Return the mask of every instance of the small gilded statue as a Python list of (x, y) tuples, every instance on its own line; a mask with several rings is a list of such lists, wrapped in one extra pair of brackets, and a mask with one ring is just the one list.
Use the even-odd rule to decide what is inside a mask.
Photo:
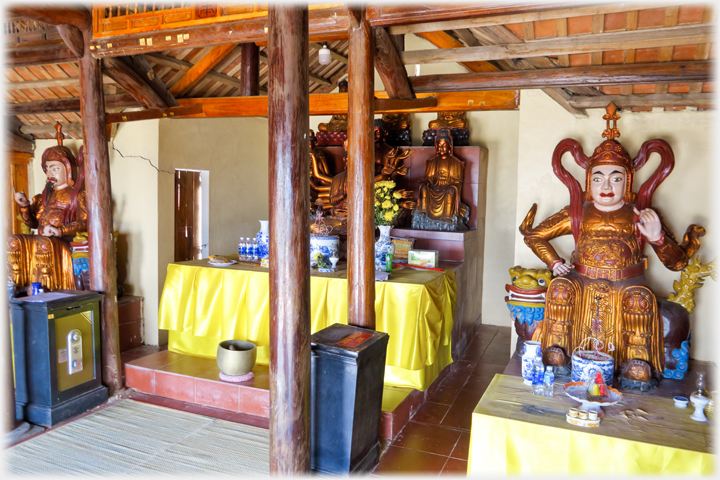
[(57, 126), (58, 146), (49, 148), (43, 153), (41, 161), (42, 168), (47, 177), (46, 186), (42, 193), (34, 196), (31, 203), (24, 192), (15, 192), (14, 199), (19, 206), (23, 221), (28, 227), (39, 230), (37, 235), (28, 235), (22, 234), (10, 236), (7, 243), (7, 256), (8, 270), (16, 286), (24, 287), (39, 281), (47, 291), (76, 288), (70, 242), (76, 233), (87, 231), (86, 194), (84, 188), (83, 153), (82, 146), (76, 160), (69, 148), (62, 146), (62, 134)]
[(412, 143), (412, 136), (411, 131), (412, 125), (411, 118), (409, 113), (387, 113), (382, 115), (382, 120), (386, 123), (388, 134), (387, 143), (393, 147), (406, 146), (410, 146)]
[(437, 113), (437, 119), (430, 121), (427, 128), (434, 129), (466, 128), (467, 123), (466, 120), (466, 111), (446, 111)]
[[(318, 126), (318, 130), (322, 132), (348, 132), (348, 113), (345, 114), (337, 114), (333, 115), (329, 123), (320, 123)], [(348, 93), (348, 82), (344, 80), (338, 83), (339, 93)]]
[[(534, 332), (533, 340), (540, 341), (547, 362), (559, 366), (567, 366), (573, 351), (592, 332), (594, 316), (603, 326), (596, 336), (613, 358), (620, 385), (627, 388), (651, 389), (663, 375), (663, 312), (666, 308), (648, 287), (645, 277), (646, 261), (643, 251), (646, 244), (650, 245), (662, 263), (672, 271), (682, 270), (700, 246), (699, 238), (706, 232), (701, 226), (690, 225), (681, 243), (677, 242), (656, 211), (650, 207), (654, 191), (672, 170), (674, 163), (672, 149), (666, 141), (659, 139), (644, 142), (636, 159), (632, 159), (615, 138), (620, 136), (616, 123), (620, 117), (611, 103), (604, 118), (608, 125), (602, 136), (608, 138), (597, 147), (590, 158), (585, 156), (579, 143), (573, 139), (565, 139), (557, 145), (552, 158), (553, 169), (570, 191), (570, 205), (533, 227), (537, 205), (533, 205), (519, 229), (529, 247), (552, 270), (555, 277), (548, 287), (545, 318)], [(658, 169), (636, 193), (633, 188), (634, 173), (643, 166), (651, 153), (659, 153), (661, 160)], [(561, 156), (570, 151), (578, 164), (586, 170), (585, 191), (561, 164)], [(575, 247), (569, 264), (556, 251), (549, 241), (563, 235), (574, 235)]]
[(417, 210), (413, 212), (412, 229), (455, 231), (467, 230), (467, 223), (469, 216), (469, 208), (461, 200), (465, 163), (453, 155), (453, 142), (448, 129), (438, 130), (435, 142), (436, 155), (427, 161), (425, 175), (420, 180), (419, 201)]
[(319, 198), (322, 210), (329, 210), (331, 206), (329, 199), (333, 174), (332, 175), (324, 154), (321, 150), (317, 148), (317, 139), (312, 128), (309, 133), (310, 153), (310, 178), (311, 204), (316, 204)]

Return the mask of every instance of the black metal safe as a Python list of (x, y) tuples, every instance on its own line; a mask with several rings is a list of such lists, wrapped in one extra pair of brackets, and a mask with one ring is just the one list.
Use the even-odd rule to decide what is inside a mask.
[(10, 299), (12, 318), (12, 337), (15, 389), (16, 419), (39, 425), (50, 426), (99, 405), (108, 399), (108, 390), (101, 382), (100, 300), (104, 296), (95, 292), (66, 290)]
[(367, 473), (378, 463), (380, 450), (379, 435), (386, 353), (389, 337), (387, 333), (341, 324), (334, 324), (314, 334), (311, 339), (311, 469), (317, 473), (337, 475), (347, 475), (353, 473)]

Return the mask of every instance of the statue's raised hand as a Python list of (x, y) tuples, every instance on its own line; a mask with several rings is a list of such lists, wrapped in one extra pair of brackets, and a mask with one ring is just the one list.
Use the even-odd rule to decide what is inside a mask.
[(14, 197), (15, 201), (22, 207), (26, 207), (26, 206), (30, 205), (30, 203), (27, 197), (24, 192), (20, 191), (22, 192), (15, 192)]
[(45, 236), (62, 236), (61, 233), (60, 229), (54, 226), (50, 225), (46, 225), (43, 229), (42, 231), (42, 235)]
[(552, 268), (553, 274), (555, 276), (563, 276), (570, 272), (575, 266), (571, 264), (567, 264), (561, 261), (555, 264)]
[(639, 218), (636, 224), (638, 228), (645, 238), (650, 242), (656, 242), (660, 240), (662, 235), (662, 224), (658, 215), (654, 210), (647, 208), (639, 211), (635, 208), (632, 209)]

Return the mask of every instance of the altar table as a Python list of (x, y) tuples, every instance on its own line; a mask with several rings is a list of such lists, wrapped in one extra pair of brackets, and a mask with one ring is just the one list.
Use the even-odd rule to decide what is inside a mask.
[(629, 474), (713, 474), (715, 458), (712, 452), (712, 431), (710, 422), (700, 423), (689, 418), (695, 408), (679, 409), (674, 407), (672, 399), (645, 394), (623, 393), (622, 404), (604, 408), (605, 416), (598, 427), (590, 428), (567, 424), (565, 415), (570, 407), (578, 407), (579, 403), (562, 394), (562, 384), (556, 384), (553, 398), (532, 395), (529, 385), (524, 385), (522, 377), (497, 374), (494, 378), (472, 414), (471, 440), (468, 464), (468, 475), (542, 474), (549, 475), (586, 474), (602, 475)]
[[(239, 265), (217, 267), (209, 265), (206, 259), (169, 264), (159, 310), (159, 327), (169, 330), (169, 351), (215, 359), (218, 342), (228, 339), (248, 340), (258, 345), (257, 364), (269, 365), (269, 276), (267, 268)], [(384, 383), (391, 386), (409, 387), (424, 391), (447, 365), (451, 363), (451, 337), (456, 296), (455, 275), (451, 268), (442, 272), (395, 268), (388, 281), (375, 283), (376, 330), (389, 333)], [(335, 273), (320, 273), (313, 269), (311, 276), (311, 333), (337, 323), (347, 324), (347, 272), (343, 264)]]

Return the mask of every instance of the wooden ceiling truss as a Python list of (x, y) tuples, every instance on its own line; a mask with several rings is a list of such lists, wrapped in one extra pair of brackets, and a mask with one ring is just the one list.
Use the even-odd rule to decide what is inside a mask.
[[(631, 3), (581, 5), (557, 2), (552, 4), (458, 5), (369, 5), (363, 16), (372, 28), (375, 50), (375, 66), (386, 92), (376, 92), (376, 111), (425, 111), (517, 108), (520, 89), (540, 89), (571, 114), (583, 118), (588, 108), (604, 108), (611, 100), (621, 109), (648, 110), (661, 108), (667, 110), (713, 108), (714, 12), (710, 5)], [(261, 97), (268, 95), (267, 10), (261, 5), (227, 4), (213, 12), (188, 4), (149, 4), (96, 6), (92, 14), (85, 8), (69, 7), (12, 6), (6, 20), (6, 100), (9, 115), (16, 119), (13, 135), (19, 135), (18, 146), (31, 138), (51, 138), (55, 120), (68, 125), (65, 132), (78, 139), (80, 130), (70, 125), (80, 122), (78, 58), (87, 47), (93, 56), (102, 59), (108, 120), (194, 116), (267, 115), (267, 98), (241, 97), (243, 90), (242, 44), (257, 44), (257, 91)], [(347, 108), (347, 95), (330, 94), (348, 74), (348, 30), (353, 10), (340, 3), (310, 7), (309, 82), (311, 115), (332, 114)], [(459, 65), (467, 73), (408, 76), (406, 67), (436, 63)], [(404, 52), (404, 36), (414, 34), (438, 48)], [(331, 64), (320, 65), (317, 53), (326, 41), (331, 52)], [(93, 38), (84, 46), (80, 32), (92, 25)], [(144, 108), (143, 115), (115, 115), (128, 108)]]

